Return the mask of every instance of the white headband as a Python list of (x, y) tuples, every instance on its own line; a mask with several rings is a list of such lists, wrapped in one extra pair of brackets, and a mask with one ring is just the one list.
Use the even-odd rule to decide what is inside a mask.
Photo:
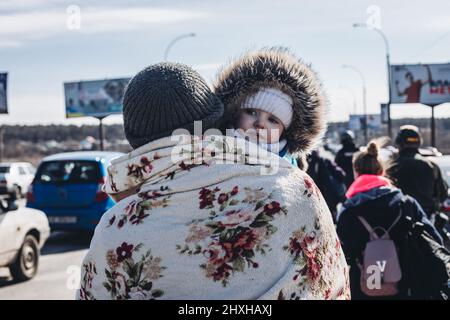
[(252, 96), (248, 97), (244, 102), (241, 107), (243, 109), (258, 109), (272, 114), (280, 119), (286, 129), (288, 128), (291, 123), (293, 114), (293, 108), (292, 110), (293, 101), (291, 97), (281, 91), (277, 89), (271, 88), (261, 88), (257, 93)]

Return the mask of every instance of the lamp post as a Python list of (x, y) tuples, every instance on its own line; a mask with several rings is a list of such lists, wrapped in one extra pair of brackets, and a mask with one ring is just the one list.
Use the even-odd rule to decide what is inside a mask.
[(171, 48), (176, 42), (184, 38), (193, 37), (197, 36), (196, 35), (195, 33), (187, 33), (189, 34), (184, 34), (177, 37), (172, 40), (167, 46), (165, 50), (164, 57), (164, 61), (167, 61), (168, 55)]
[(362, 81), (362, 87), (363, 107), (364, 128), (364, 135), (365, 143), (366, 145), (368, 141), (367, 122), (367, 112), (366, 85), (365, 78), (363, 74), (359, 69), (354, 66), (350, 65), (343, 65), (342, 67), (346, 69), (349, 69), (355, 71), (360, 77)]
[(386, 36), (382, 30), (378, 28), (369, 26), (365, 23), (354, 23), (353, 26), (355, 28), (361, 27), (373, 30), (382, 37), (385, 45), (386, 53), (386, 57), (388, 84), (388, 101), (387, 105), (388, 121), (388, 133), (389, 137), (392, 137), (392, 129), (390, 113), (391, 95), (391, 80), (390, 59), (390, 48), (388, 40)]

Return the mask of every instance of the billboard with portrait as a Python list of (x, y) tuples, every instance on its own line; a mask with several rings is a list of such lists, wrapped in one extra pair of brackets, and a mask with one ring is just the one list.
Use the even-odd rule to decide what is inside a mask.
[(130, 79), (131, 78), (118, 78), (120, 79), (101, 80), (74, 82), (64, 83), (66, 118), (83, 117), (89, 116), (94, 117), (104, 117), (109, 115), (122, 113), (122, 101), (125, 89)]
[(420, 103), (428, 105), (435, 105), (450, 102), (450, 64), (427, 64), (405, 65), (391, 65), (391, 103)]

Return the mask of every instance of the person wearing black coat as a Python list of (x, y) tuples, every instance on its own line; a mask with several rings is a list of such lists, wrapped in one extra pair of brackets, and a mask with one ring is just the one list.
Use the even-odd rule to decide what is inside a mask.
[(346, 190), (345, 181), (346, 174), (335, 162), (321, 155), (321, 151), (318, 149), (313, 151), (307, 158), (307, 173), (314, 181), (321, 192), (333, 216), (335, 222), (337, 205), (341, 202), (345, 200), (345, 194)]
[(344, 170), (345, 174), (345, 183), (347, 188), (352, 184), (354, 180), (354, 176), (352, 162), (353, 157), (355, 153), (359, 151), (354, 142), (354, 132), (348, 130), (341, 134), (341, 141), (342, 147), (337, 153), (335, 158), (335, 162), (338, 166)]
[(442, 202), (445, 201), (448, 195), (448, 187), (437, 164), (432, 161), (421, 156), (418, 149), (422, 140), (417, 127), (408, 125), (401, 127), (395, 142), (399, 148), (399, 154), (393, 161), (387, 170), (387, 174), (392, 180), (397, 187), (401, 189), (404, 193), (413, 197), (419, 202), (429, 218), (438, 211)]
[[(395, 188), (387, 178), (383, 177), (383, 166), (378, 157), (378, 147), (372, 141), (365, 152), (358, 154), (353, 161), (356, 174), (356, 180), (350, 187), (346, 194), (347, 199), (337, 217), (337, 230), (350, 270), (350, 282), (352, 299), (367, 299), (371, 298), (362, 293), (360, 286), (360, 266), (363, 260), (363, 253), (366, 245), (370, 238), (368, 232), (357, 217), (362, 216), (373, 228), (378, 226), (387, 230), (392, 226), (389, 232), (390, 239), (394, 241), (397, 248), (405, 248), (405, 241), (409, 226), (406, 216), (411, 217), (415, 221), (423, 223), (426, 230), (438, 243), (442, 245), (442, 239), (437, 231), (428, 219), (424, 211), (414, 198), (404, 195), (401, 190)], [(405, 277), (400, 282), (400, 294), (392, 298), (406, 298), (409, 285)], [(399, 255), (400, 261), (406, 261), (400, 256), (408, 250), (400, 250)], [(394, 223), (399, 215), (401, 215), (399, 222)], [(402, 269), (409, 266), (402, 265)]]

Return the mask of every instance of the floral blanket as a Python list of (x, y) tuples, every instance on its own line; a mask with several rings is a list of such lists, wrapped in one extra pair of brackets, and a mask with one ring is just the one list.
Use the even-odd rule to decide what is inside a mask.
[(292, 166), (285, 160), (270, 152), (259, 154), (260, 148), (242, 148), (238, 146), (239, 139), (220, 136), (187, 143), (184, 139), (165, 138), (152, 142), (112, 162), (108, 170), (109, 177), (104, 189), (119, 202), (104, 215), (96, 229), (88, 252), (83, 262), (80, 288), (77, 293), (77, 299), (350, 299), (347, 265), (328, 208), (318, 189), (307, 174)]

